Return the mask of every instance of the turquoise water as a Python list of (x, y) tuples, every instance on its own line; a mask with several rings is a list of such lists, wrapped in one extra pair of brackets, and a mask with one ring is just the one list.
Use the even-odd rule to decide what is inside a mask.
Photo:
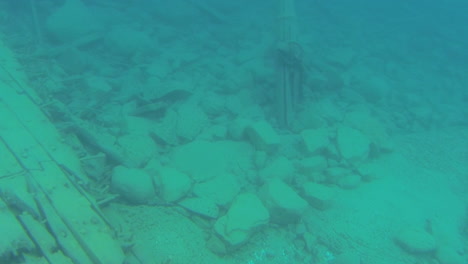
[[(129, 1), (117, 0), (2, 0), (0, 4), (0, 38), (14, 53), (27, 77), (27, 83), (43, 101), (40, 106), (80, 160), (84, 190), (97, 200), (125, 255), (125, 263), (239, 263), (246, 264), (289, 263), (323, 264), (328, 263), (421, 263), (468, 264), (468, 15), (468, 4), (463, 1), (333, 1), (278, 0), (274, 1), (152, 0)], [(0, 263), (28, 263), (44, 254), (25, 246), (0, 243)], [(6, 208), (18, 215), (23, 211), (10, 203)]]

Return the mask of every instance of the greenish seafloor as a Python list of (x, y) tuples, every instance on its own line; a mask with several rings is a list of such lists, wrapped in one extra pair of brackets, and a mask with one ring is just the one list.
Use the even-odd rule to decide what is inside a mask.
[(335, 6), (317, 1), (308, 3), (298, 2), (298, 23), (304, 68), (303, 95), (290, 129), (278, 127), (275, 117), (275, 91), (278, 81), (275, 65), (275, 9), (266, 3), (226, 3), (186, 1), (49, 1), (0, 2), (0, 36), (17, 53), (32, 86), (46, 102), (45, 110), (83, 161), (82, 165), (90, 180), (87, 191), (99, 201), (109, 199), (102, 209), (120, 235), (128, 254), (128, 263), (182, 264), (187, 263), (240, 263), (244, 264), (289, 263), (459, 264), (468, 263), (468, 69), (466, 28), (451, 25), (449, 17), (457, 18), (457, 13), (439, 9), (439, 23), (430, 22), (433, 12), (396, 2), (394, 10), (381, 11), (386, 7), (362, 3)]

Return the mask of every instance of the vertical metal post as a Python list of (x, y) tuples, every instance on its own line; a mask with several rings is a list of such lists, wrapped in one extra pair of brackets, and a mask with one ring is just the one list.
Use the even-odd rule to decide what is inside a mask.
[(42, 34), (39, 23), (38, 18), (37, 11), (35, 3), (35, 0), (31, 0), (29, 1), (32, 15), (34, 25), (34, 29), (36, 34), (38, 44), (41, 44), (42, 40)]
[(277, 117), (280, 127), (286, 129), (290, 128), (291, 123), (294, 119), (296, 108), (302, 94), (302, 86), (303, 70), (301, 57), (302, 55), (302, 49), (298, 41), (297, 19), (295, 9), (294, 0), (279, 0), (279, 14), (278, 18), (279, 22), (279, 27), (277, 47), (277, 74), (279, 78), (277, 90)]

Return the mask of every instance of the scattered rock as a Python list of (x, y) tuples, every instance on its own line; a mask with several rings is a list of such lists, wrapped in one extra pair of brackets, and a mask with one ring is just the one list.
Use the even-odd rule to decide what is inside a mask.
[(249, 193), (243, 193), (236, 198), (226, 214), (218, 219), (214, 227), (216, 232), (229, 246), (234, 247), (239, 246), (246, 242), (254, 232), (258, 230), (261, 227), (267, 224), (269, 220), (269, 213), (258, 197), (256, 195)]
[(346, 126), (340, 126), (337, 130), (337, 146), (340, 153), (343, 158), (351, 162), (358, 162), (363, 161), (369, 156), (370, 143), (369, 139), (365, 136), (359, 131), (353, 128)]
[(183, 200), (179, 202), (179, 205), (186, 209), (190, 211), (209, 218), (214, 218), (212, 219), (218, 218), (219, 214), (219, 209), (217, 205), (212, 200), (205, 198), (196, 197), (194, 198), (188, 198)]
[(101, 181), (105, 177), (107, 176), (108, 168), (106, 155), (101, 152), (93, 156), (84, 158), (81, 159), (81, 164), (87, 176), (95, 180)]
[(324, 83), (322, 87), (328, 91), (333, 91), (335, 92), (340, 90), (344, 87), (345, 83), (345, 81), (342, 76), (342, 73), (338, 71), (332, 70), (328, 70), (324, 72), (324, 79), (325, 77)]
[(113, 169), (111, 184), (112, 190), (119, 194), (124, 198), (132, 203), (139, 204), (143, 204), (147, 203), (150, 199), (154, 197), (155, 193), (151, 176), (147, 174), (144, 170), (138, 169), (132, 169), (122, 166), (118, 166)]
[(332, 264), (361, 264), (361, 258), (358, 253), (354, 252), (346, 252), (335, 256), (335, 258), (328, 263)]
[(145, 164), (156, 154), (157, 146), (151, 137), (142, 135), (132, 134), (128, 134), (121, 137), (119, 137), (117, 143), (123, 149), (123, 154), (129, 165), (137, 168), (142, 166)]
[(338, 186), (344, 189), (352, 189), (356, 188), (360, 185), (361, 181), (361, 176), (358, 174), (352, 173), (339, 178), (337, 182), (336, 183)]
[(300, 161), (299, 166), (300, 172), (307, 175), (310, 174), (315, 173), (319, 173), (323, 171), (327, 168), (328, 164), (326, 159), (324, 157), (320, 156), (311, 156), (313, 157), (306, 158)]
[(327, 57), (328, 62), (332, 65), (340, 68), (345, 69), (349, 68), (352, 64), (356, 55), (356, 54), (355, 50), (350, 47), (339, 47), (341, 48), (336, 48), (330, 51), (330, 53)]
[(233, 171), (233, 168), (246, 171), (253, 166), (252, 161), (253, 150), (249, 143), (229, 141), (222, 141), (212, 142), (201, 140), (197, 140), (174, 149), (172, 156), (171, 166), (190, 175), (195, 182), (205, 182), (218, 176), (226, 174), (226, 171)]
[(324, 128), (321, 128), (317, 129), (310, 129), (302, 131), (301, 134), (305, 147), (308, 153), (313, 154), (317, 154), (323, 152), (329, 144), (328, 129)]
[(225, 244), (224, 243), (219, 237), (215, 235), (211, 235), (207, 241), (206, 243), (206, 247), (212, 252), (218, 255), (225, 255), (228, 251)]
[(208, 93), (204, 98), (200, 105), (200, 106), (207, 115), (213, 118), (215, 118), (224, 114), (225, 114), (226, 110), (225, 105), (225, 101), (224, 97), (214, 93)]
[(148, 88), (141, 91), (139, 99), (144, 103), (166, 102), (169, 105), (188, 99), (193, 93), (191, 83), (185, 80), (160, 80), (164, 78), (165, 74), (161, 72), (163, 69), (171, 71), (171, 66), (162, 63), (158, 60), (152, 64), (147, 68), (148, 74), (152, 76), (147, 79), (144, 85)]
[(271, 221), (276, 223), (283, 224), (295, 223), (304, 212), (309, 204), (297, 194), (295, 190), (279, 179), (276, 178), (271, 180), (262, 187), (260, 193), (261, 193), (261, 197), (269, 211), (271, 216)]
[[(63, 70), (68, 74), (72, 75), (76, 75), (81, 74), (92, 66), (93, 61), (90, 58), (88, 54), (82, 51), (77, 48), (71, 47), (64, 52), (58, 55), (56, 60), (60, 65)], [(90, 98), (92, 97), (87, 97)]]
[(330, 167), (325, 170), (325, 174), (327, 175), (327, 181), (331, 183), (335, 183), (335, 184), (343, 177), (344, 177), (352, 172), (349, 169), (341, 167)]
[(222, 140), (226, 140), (227, 136), (227, 127), (223, 125), (214, 124), (205, 128), (202, 133), (198, 138), (202, 140), (215, 141)]
[(361, 176), (363, 181), (371, 181), (379, 178), (382, 173), (382, 166), (374, 162), (366, 162), (368, 163), (359, 164), (356, 169), (357, 171)]
[(309, 204), (317, 209), (322, 210), (328, 209), (331, 205), (333, 200), (336, 195), (336, 190), (330, 187), (312, 182), (308, 182), (303, 185), (303, 193), (304, 197), (309, 203)]
[(255, 146), (257, 150), (261, 150), (272, 153), (279, 145), (280, 141), (280, 137), (267, 121), (258, 121), (251, 124), (247, 126), (246, 131), (247, 136), (253, 146)]
[(47, 31), (55, 41), (64, 42), (73, 41), (89, 34), (95, 32), (99, 29), (100, 25), (89, 9), (79, 0), (67, 0), (62, 6), (57, 9), (47, 18), (46, 25)]
[(160, 192), (163, 199), (167, 202), (174, 202), (179, 200), (185, 196), (189, 191), (191, 187), (192, 182), (189, 176), (175, 169), (167, 167), (162, 167), (158, 172), (155, 178), (155, 181), (160, 188)]
[(245, 135), (245, 132), (250, 123), (250, 121), (246, 119), (240, 118), (238, 118), (231, 122), (228, 128), (228, 135), (234, 140), (243, 140)]
[(394, 144), (387, 132), (385, 127), (381, 121), (371, 114), (368, 105), (360, 105), (354, 110), (346, 114), (344, 122), (351, 127), (356, 129), (362, 132), (370, 141), (377, 152), (383, 152), (383, 153), (392, 151), (394, 147)]
[(403, 249), (409, 253), (415, 254), (428, 253), (435, 251), (437, 247), (437, 243), (433, 236), (421, 228), (415, 228), (409, 227), (402, 230), (397, 234), (396, 239), (397, 244), (403, 248)]
[(108, 83), (106, 79), (101, 77), (95, 76), (89, 76), (84, 79), (84, 82), (88, 89), (93, 93), (94, 93), (96, 98), (101, 98), (107, 94), (112, 90), (112, 86)]
[(333, 124), (342, 121), (343, 117), (343, 113), (339, 107), (336, 102), (335, 102), (330, 99), (324, 99), (319, 101), (311, 108), (313, 108), (315, 113), (319, 115), (324, 120), (329, 123)]
[(197, 105), (189, 104), (185, 104), (177, 110), (178, 117), (176, 127), (176, 132), (179, 137), (180, 138), (186, 141), (191, 141), (195, 139), (209, 123), (208, 117), (206, 115)]
[(193, 193), (200, 197), (206, 198), (212, 201), (216, 204), (220, 206), (225, 206), (232, 202), (237, 194), (238, 194), (241, 188), (235, 176), (231, 174), (222, 174), (206, 182), (198, 183), (194, 186)]
[(265, 168), (260, 171), (260, 176), (262, 180), (266, 181), (269, 179), (280, 179), (286, 182), (290, 182), (294, 176), (295, 168), (293, 164), (290, 160), (283, 156), (280, 156), (268, 164)]
[(266, 164), (267, 160), (267, 153), (263, 151), (256, 151), (254, 154), (254, 158), (253, 156), (255, 168), (260, 169), (264, 168)]
[(149, 51), (154, 50), (155, 40), (153, 40), (144, 32), (133, 28), (127, 25), (117, 25), (112, 28), (109, 32), (107, 36), (108, 49), (120, 55), (128, 56), (132, 56), (138, 53), (146, 53)]
[(151, 130), (150, 135), (159, 145), (164, 146), (171, 145), (173, 146), (178, 144), (179, 140), (177, 136), (177, 131), (178, 115), (176, 111), (170, 109), (164, 112), (166, 112), (163, 118), (160, 122), (154, 124)]
[(321, 127), (325, 126), (326, 122), (322, 118), (316, 111), (316, 109), (312, 106), (306, 106), (305, 109), (300, 110), (297, 114), (297, 115), (294, 121), (293, 119), (292, 127), (291, 129), (295, 132), (299, 133), (299, 132), (304, 130), (305, 129), (317, 129)]
[(444, 245), (437, 249), (436, 253), (436, 257), (438, 261), (439, 259), (440, 264), (460, 264), (467, 263), (467, 260), (457, 252), (454, 248)]
[(381, 102), (384, 98), (388, 98), (388, 96), (392, 89), (387, 79), (383, 77), (379, 76), (364, 76), (361, 78), (365, 78), (363, 82), (353, 88), (364, 98), (365, 98), (368, 103), (375, 104)]

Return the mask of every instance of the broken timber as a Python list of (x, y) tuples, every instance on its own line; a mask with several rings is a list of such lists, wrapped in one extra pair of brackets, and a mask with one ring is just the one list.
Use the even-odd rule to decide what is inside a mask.
[(118, 264), (124, 262), (124, 254), (112, 231), (93, 200), (78, 184), (87, 182), (81, 169), (79, 160), (68, 146), (64, 145), (61, 136), (38, 105), (43, 102), (27, 84), (26, 78), (13, 54), (0, 39), (0, 53), (2, 58), (0, 65), (0, 230), (9, 230), (2, 237), (0, 245), (0, 262), (18, 261), (36, 258), (42, 263), (57, 264), (65, 263), (84, 264)]

